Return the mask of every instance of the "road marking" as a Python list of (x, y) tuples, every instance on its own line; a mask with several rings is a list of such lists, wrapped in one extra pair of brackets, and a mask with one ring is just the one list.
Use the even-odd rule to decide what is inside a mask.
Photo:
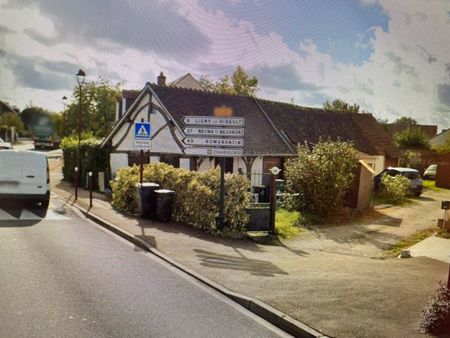
[(10, 210), (10, 213), (4, 210), (0, 209), (0, 221), (7, 221), (30, 220), (69, 220), (70, 218), (66, 216), (60, 214), (49, 208), (46, 212), (43, 210), (35, 209), (34, 212), (30, 210), (26, 209), (18, 209)]
[(6, 212), (1, 209), (0, 210), (0, 220), (16, 220), (17, 218), (10, 214)]

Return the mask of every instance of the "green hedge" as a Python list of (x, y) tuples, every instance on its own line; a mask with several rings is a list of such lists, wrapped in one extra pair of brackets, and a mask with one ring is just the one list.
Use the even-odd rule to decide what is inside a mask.
[[(158, 183), (161, 187), (175, 191), (175, 197), (172, 215), (174, 220), (215, 234), (219, 234), (230, 237), (241, 237), (245, 230), (248, 220), (245, 209), (249, 204), (250, 192), (250, 182), (245, 176), (234, 174), (226, 174), (225, 179), (225, 228), (220, 231), (217, 227), (217, 221), (219, 214), (219, 201), (220, 171), (217, 169), (202, 173), (174, 167), (163, 163), (149, 164), (144, 166), (144, 181)], [(112, 204), (114, 208), (127, 213), (137, 213), (136, 189), (135, 187), (139, 180), (139, 166), (135, 166), (127, 168), (122, 168), (116, 174), (115, 180), (110, 183), (113, 191)]]
[[(110, 179), (109, 158), (109, 151), (106, 149), (101, 149), (100, 146), (102, 141), (99, 139), (91, 138), (80, 141), (80, 154), (81, 178), (80, 182), (81, 186), (87, 188), (87, 181), (86, 176), (89, 171), (93, 171), (93, 188), (98, 191), (98, 172), (105, 172), (105, 182), (107, 185)], [(63, 139), (61, 143), (61, 148), (63, 152), (63, 157), (64, 161), (63, 168), (63, 176), (66, 181), (74, 183), (75, 179), (75, 173), (74, 169), (77, 164), (77, 139), (68, 137)]]

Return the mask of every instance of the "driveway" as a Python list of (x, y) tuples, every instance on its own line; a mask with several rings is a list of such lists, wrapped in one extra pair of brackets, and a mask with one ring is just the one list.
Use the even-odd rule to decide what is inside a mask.
[(426, 190), (421, 197), (413, 198), (411, 203), (401, 206), (390, 207), (376, 210), (364, 217), (347, 225), (310, 226), (308, 230), (292, 240), (283, 240), (284, 245), (294, 250), (300, 249), (305, 250), (322, 251), (340, 254), (376, 258), (381, 257), (383, 250), (388, 248), (402, 239), (422, 230), (435, 226), (438, 218), (443, 218), (443, 212), (440, 208), (441, 200), (450, 198), (450, 191), (436, 191)]

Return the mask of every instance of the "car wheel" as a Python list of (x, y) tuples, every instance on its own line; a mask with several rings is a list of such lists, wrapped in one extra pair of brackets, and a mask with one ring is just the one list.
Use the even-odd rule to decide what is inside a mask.
[(419, 197), (421, 194), (421, 192), (416, 192), (413, 194), (417, 197)]

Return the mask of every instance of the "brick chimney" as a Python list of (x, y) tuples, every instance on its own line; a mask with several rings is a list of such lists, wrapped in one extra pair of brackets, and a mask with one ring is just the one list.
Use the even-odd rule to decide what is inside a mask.
[(166, 84), (166, 78), (163, 73), (164, 72), (160, 72), (160, 74), (157, 78), (157, 84), (160, 86), (165, 86)]

